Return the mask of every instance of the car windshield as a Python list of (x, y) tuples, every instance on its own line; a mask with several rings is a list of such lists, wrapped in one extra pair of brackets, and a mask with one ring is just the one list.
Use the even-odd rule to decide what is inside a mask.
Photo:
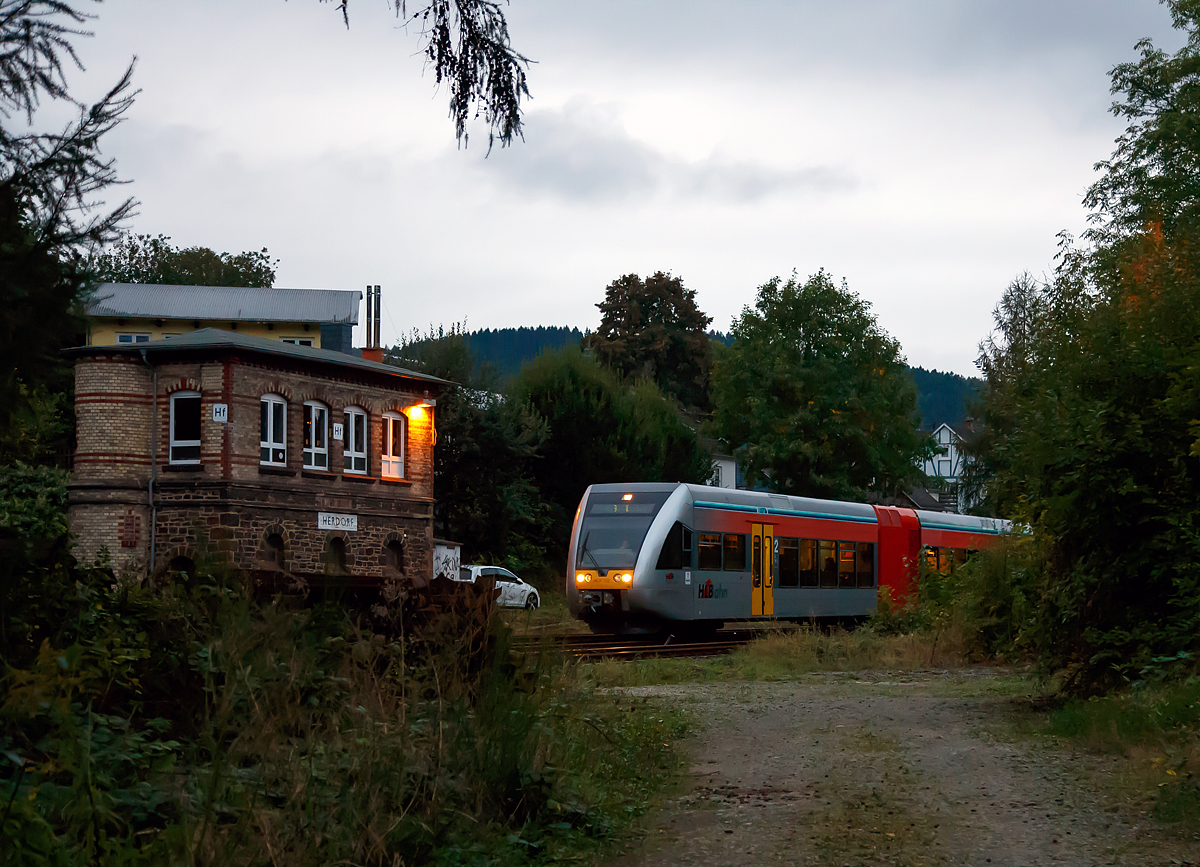
[(596, 492), (587, 501), (587, 511), (581, 525), (576, 568), (605, 570), (612, 569), (632, 569), (635, 565), (639, 549), (655, 516), (671, 492)]

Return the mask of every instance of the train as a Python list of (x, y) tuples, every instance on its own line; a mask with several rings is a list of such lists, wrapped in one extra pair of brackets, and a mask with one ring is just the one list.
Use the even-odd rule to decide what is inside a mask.
[(970, 552), (986, 548), (1013, 528), (1006, 520), (680, 483), (595, 484), (586, 489), (575, 515), (568, 550), (566, 590), (572, 616), (589, 624), (595, 632), (713, 631), (726, 621), (860, 619), (877, 611), (882, 596), (901, 604), (912, 591), (922, 557), (936, 569), (952, 568)]

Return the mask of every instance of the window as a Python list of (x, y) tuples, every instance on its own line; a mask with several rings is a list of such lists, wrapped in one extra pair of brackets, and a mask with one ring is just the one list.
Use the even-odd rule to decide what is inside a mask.
[(344, 410), (343, 454), (344, 458), (344, 471), (350, 473), (363, 474), (367, 473), (367, 417), (364, 411), (356, 407), (349, 407)]
[(283, 398), (273, 395), (266, 395), (261, 398), (260, 405), (260, 463), (268, 465), (281, 466), (286, 465), (286, 402)]
[(818, 554), (818, 544), (816, 540), (802, 539), (799, 545), (799, 587), (817, 587), (819, 583)]
[(724, 534), (723, 539), (724, 571), (746, 571), (746, 538), (744, 534)]
[(170, 399), (170, 421), (169, 464), (199, 464), (201, 451), (201, 397), (198, 392), (181, 391), (173, 394)]
[(313, 338), (286, 338), (281, 338), (281, 342), (296, 345), (312, 347), (313, 345)]
[(406, 420), (404, 416), (390, 412), (383, 415), (382, 422), (382, 448), (381, 471), (383, 476), (394, 478), (404, 478), (404, 465), (406, 434)]
[[(396, 574), (400, 574), (404, 572), (404, 549), (402, 541), (394, 539), (386, 543), (384, 550), (384, 574), (389, 575)], [(469, 570), (466, 570), (469, 577)]]
[(328, 452), (328, 409), (322, 404), (309, 400), (303, 404), (303, 466), (308, 469), (329, 470)]
[(150, 333), (117, 333), (117, 343), (120, 344), (146, 343), (150, 341), (151, 337)]
[(276, 570), (284, 570), (286, 566), (285, 547), (282, 535), (278, 533), (271, 533), (265, 536), (262, 558), (262, 568)]
[(668, 534), (661, 550), (655, 569), (678, 569), (691, 567), (692, 531), (684, 526), (679, 522), (675, 522)]
[(698, 565), (698, 570), (716, 571), (721, 569), (721, 534), (699, 533)]
[(838, 576), (838, 587), (843, 588), (854, 588), (856, 584), (857, 548), (856, 543), (850, 542), (839, 542)]
[(778, 543), (778, 587), (797, 587), (799, 583), (799, 546), (800, 540), (789, 538), (779, 538)]
[(874, 543), (858, 543), (858, 554), (857, 585), (860, 589), (873, 587), (875, 583), (874, 568)]
[(346, 542), (340, 537), (333, 537), (327, 540), (327, 545), (324, 555), (324, 570), (326, 574), (343, 575), (348, 573)]
[(837, 586), (838, 567), (837, 562), (837, 542), (821, 540), (818, 544), (818, 555), (821, 566), (820, 573), (820, 587), (825, 588), (833, 588)]

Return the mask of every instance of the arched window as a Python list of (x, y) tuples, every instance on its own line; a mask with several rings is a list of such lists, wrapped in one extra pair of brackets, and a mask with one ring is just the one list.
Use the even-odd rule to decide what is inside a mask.
[(178, 391), (170, 396), (170, 423), (169, 464), (199, 464), (201, 457), (201, 394), (193, 391)]
[(287, 403), (285, 399), (277, 395), (269, 394), (261, 397), (260, 404), (260, 463), (267, 465), (285, 466), (287, 462), (286, 439), (286, 415)]
[(280, 533), (270, 533), (264, 538), (263, 562), (264, 568), (282, 570), (286, 569), (285, 560), (285, 550), (284, 541)]
[(363, 474), (367, 473), (367, 445), (369, 441), (367, 431), (367, 415), (361, 408), (352, 406), (344, 409), (344, 445), (343, 449), (344, 459), (344, 471), (348, 473)]
[(315, 401), (306, 401), (303, 406), (303, 465), (305, 469), (328, 470), (329, 466), (328, 453), (329, 412), (325, 405)]
[(384, 548), (384, 575), (394, 575), (404, 573), (404, 549), (403, 542), (397, 538), (387, 542)]
[(325, 574), (347, 574), (348, 570), (347, 563), (347, 554), (345, 540), (336, 536), (330, 538), (327, 542), (324, 559)]
[(382, 449), (381, 472), (384, 477), (399, 478), (404, 478), (405, 472), (405, 451), (407, 432), (407, 419), (402, 415), (392, 412), (388, 412), (383, 414), (382, 423)]

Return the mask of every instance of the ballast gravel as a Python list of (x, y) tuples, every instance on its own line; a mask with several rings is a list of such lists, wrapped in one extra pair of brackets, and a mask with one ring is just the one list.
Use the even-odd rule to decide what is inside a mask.
[(644, 697), (685, 706), (698, 723), (688, 742), (692, 768), (682, 792), (651, 817), (643, 840), (612, 861), (613, 867), (746, 867), (753, 865), (973, 865), (980, 867), (1027, 867), (1031, 865), (1200, 865), (1200, 842), (1152, 820), (1146, 804), (1132, 804), (1120, 797), (1115, 759), (1078, 750), (1045, 737), (1016, 734), (1011, 673), (988, 669), (967, 671), (821, 674), (786, 682), (691, 684), (620, 689), (625, 698)]

